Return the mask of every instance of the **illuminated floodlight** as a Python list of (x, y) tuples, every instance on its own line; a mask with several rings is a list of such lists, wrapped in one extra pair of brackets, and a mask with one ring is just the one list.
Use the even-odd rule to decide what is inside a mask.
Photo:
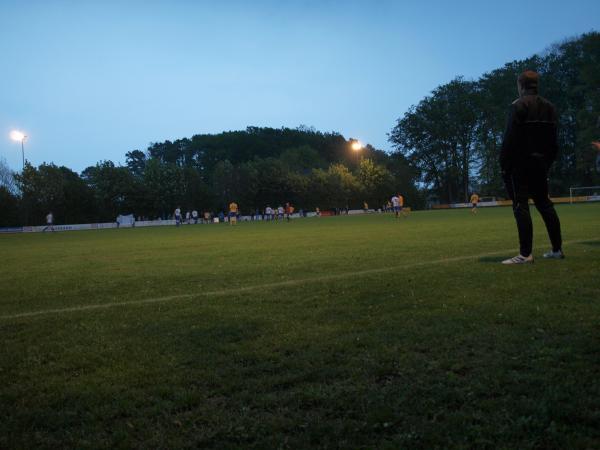
[(11, 139), (15, 141), (22, 142), (26, 137), (26, 135), (20, 131), (16, 130), (12, 130), (10, 134)]
[(24, 142), (27, 137), (23, 132), (16, 130), (14, 130), (10, 132), (10, 138), (13, 140), (21, 143), (22, 156), (23, 164), (23, 170), (25, 167), (25, 163), (24, 146)]

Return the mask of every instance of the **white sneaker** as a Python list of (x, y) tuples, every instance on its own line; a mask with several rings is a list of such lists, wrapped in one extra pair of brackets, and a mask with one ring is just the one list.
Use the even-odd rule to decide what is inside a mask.
[(562, 250), (559, 250), (555, 252), (554, 251), (550, 251), (546, 253), (543, 254), (543, 258), (550, 259), (564, 259), (565, 257), (564, 252), (563, 254)]
[(502, 264), (508, 265), (511, 264), (532, 264), (534, 261), (532, 254), (526, 257), (519, 254), (519, 255), (516, 256), (502, 261)]

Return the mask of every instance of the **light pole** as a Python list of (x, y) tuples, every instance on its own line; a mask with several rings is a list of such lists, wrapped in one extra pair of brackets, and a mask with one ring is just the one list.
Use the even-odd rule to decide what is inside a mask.
[(22, 154), (22, 158), (23, 170), (24, 168), (25, 163), (24, 150), (24, 141), (27, 137), (27, 135), (26, 135), (20, 131), (16, 130), (13, 130), (10, 134), (11, 139), (15, 141), (19, 141), (21, 142)]

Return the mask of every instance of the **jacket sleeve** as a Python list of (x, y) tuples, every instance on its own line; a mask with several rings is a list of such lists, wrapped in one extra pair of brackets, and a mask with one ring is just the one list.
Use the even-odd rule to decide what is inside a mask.
[(553, 108), (552, 116), (552, 120), (554, 124), (553, 130), (553, 134), (551, 144), (549, 150), (548, 156), (549, 160), (548, 163), (548, 167), (557, 159), (559, 147), (558, 140), (558, 115), (555, 108)]
[(511, 163), (516, 152), (517, 131), (515, 122), (516, 114), (516, 108), (514, 104), (512, 104), (509, 111), (506, 128), (504, 134), (500, 155), (500, 163), (501, 171), (505, 173), (510, 170)]

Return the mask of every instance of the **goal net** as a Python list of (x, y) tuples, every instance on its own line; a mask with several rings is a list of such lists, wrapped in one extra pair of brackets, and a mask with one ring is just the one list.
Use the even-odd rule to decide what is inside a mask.
[(570, 203), (578, 202), (595, 201), (600, 201), (600, 186), (590, 186), (586, 187), (569, 187), (570, 195)]

